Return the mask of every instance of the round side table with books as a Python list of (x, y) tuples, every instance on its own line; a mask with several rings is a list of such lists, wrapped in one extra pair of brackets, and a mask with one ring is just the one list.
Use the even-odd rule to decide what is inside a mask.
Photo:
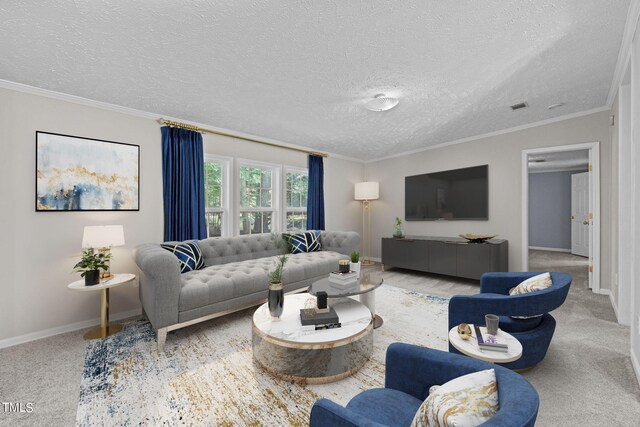
[[(478, 343), (475, 330), (474, 325), (470, 323), (472, 333), (472, 337), (467, 340), (463, 340), (459, 335), (457, 331), (457, 327), (453, 327), (449, 332), (449, 342), (455, 349), (468, 356), (481, 360), (493, 363), (505, 363), (512, 362), (519, 359), (522, 354), (522, 345), (515, 337), (499, 329), (496, 338), (498, 343), (507, 344), (508, 348), (506, 352), (491, 350), (480, 349)], [(486, 338), (488, 334), (485, 327), (481, 325), (480, 330), (482, 335)]]

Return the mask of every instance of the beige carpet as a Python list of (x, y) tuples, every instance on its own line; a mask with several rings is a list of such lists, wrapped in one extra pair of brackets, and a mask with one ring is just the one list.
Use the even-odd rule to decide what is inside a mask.
[[(535, 386), (541, 397), (541, 406), (537, 426), (640, 426), (640, 392), (629, 358), (629, 328), (617, 325), (608, 297), (591, 293), (585, 286), (586, 269), (578, 263), (579, 259), (566, 254), (549, 253), (534, 251), (531, 259), (532, 269), (572, 272), (576, 278), (567, 302), (553, 314), (558, 322), (555, 336), (546, 359), (534, 369), (524, 375)], [(0, 413), (0, 426), (30, 425), (57, 426), (75, 425), (86, 345), (82, 338), (82, 330), (0, 350), (0, 400), (8, 402), (33, 402), (35, 411), (30, 414), (12, 414)], [(384, 273), (387, 283), (424, 293), (446, 296), (463, 293), (477, 293), (477, 282), (394, 269)], [(379, 299), (378, 306), (382, 307), (385, 303)]]

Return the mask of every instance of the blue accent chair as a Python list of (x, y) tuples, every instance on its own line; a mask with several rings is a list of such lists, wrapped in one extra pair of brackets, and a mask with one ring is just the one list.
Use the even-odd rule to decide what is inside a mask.
[(508, 369), (486, 362), (437, 350), (401, 343), (394, 343), (388, 347), (386, 357), (385, 388), (377, 388), (365, 391), (357, 395), (344, 407), (326, 399), (316, 401), (310, 415), (310, 427), (395, 426), (409, 426), (423, 401), (428, 395), (429, 388), (434, 385), (441, 385), (460, 376), (479, 371), (494, 368), (498, 387), (499, 412), (482, 426), (511, 427), (534, 426), (538, 411), (539, 399), (537, 392), (524, 377)]
[[(549, 312), (561, 306), (567, 297), (572, 280), (570, 275), (562, 273), (551, 273), (552, 286), (543, 290), (521, 295), (509, 295), (509, 290), (525, 280), (540, 273), (534, 272), (502, 272), (483, 274), (480, 280), (480, 294), (472, 295), (456, 295), (451, 298), (449, 304), (449, 329), (461, 323), (485, 324), (485, 314), (493, 313), (499, 316), (500, 329), (510, 334), (519, 340), (523, 347), (522, 357), (516, 361), (500, 365), (510, 369), (519, 370), (531, 368), (544, 359), (555, 330), (556, 322)], [(525, 319), (515, 319), (510, 316), (532, 316), (541, 314), (542, 316)], [(449, 343), (449, 352), (460, 353)]]

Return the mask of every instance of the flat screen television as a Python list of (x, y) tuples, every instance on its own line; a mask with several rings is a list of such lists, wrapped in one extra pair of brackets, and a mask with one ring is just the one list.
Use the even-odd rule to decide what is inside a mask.
[(488, 220), (488, 165), (478, 166), (405, 177), (405, 220), (409, 221), (440, 220)]

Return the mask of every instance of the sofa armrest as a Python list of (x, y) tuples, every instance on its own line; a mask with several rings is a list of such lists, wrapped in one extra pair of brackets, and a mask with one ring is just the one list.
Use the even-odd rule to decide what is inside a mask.
[(347, 255), (348, 256), (354, 251), (359, 251), (360, 241), (360, 235), (356, 232), (334, 231), (322, 231), (320, 235), (320, 241), (322, 246), (322, 250), (328, 251), (332, 251)]
[(178, 311), (180, 288), (180, 270), (178, 258), (157, 244), (144, 244), (137, 247), (134, 252), (135, 261), (142, 272), (140, 280), (140, 298), (144, 309), (154, 329), (158, 329), (178, 323)]
[(309, 425), (312, 427), (324, 427), (328, 426), (335, 427), (378, 427), (383, 425), (368, 419), (327, 399), (320, 399), (313, 405), (310, 416), (310, 421)]

